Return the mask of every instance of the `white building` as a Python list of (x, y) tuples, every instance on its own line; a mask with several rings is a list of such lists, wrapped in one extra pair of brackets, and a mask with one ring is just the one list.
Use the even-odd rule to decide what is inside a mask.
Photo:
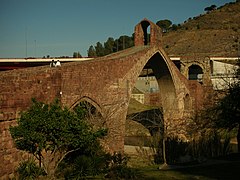
[(225, 62), (224, 63), (222, 58), (220, 62), (219, 60), (221, 59), (217, 58), (209, 58), (211, 59), (210, 63), (211, 67), (211, 79), (213, 86), (214, 89), (217, 90), (221, 90), (225, 89), (229, 87), (229, 84), (233, 83), (237, 81), (236, 75), (236, 71), (238, 67), (237, 65), (233, 65), (235, 64), (230, 62), (234, 60), (236, 62), (237, 59), (235, 58), (229, 58), (225, 60)]

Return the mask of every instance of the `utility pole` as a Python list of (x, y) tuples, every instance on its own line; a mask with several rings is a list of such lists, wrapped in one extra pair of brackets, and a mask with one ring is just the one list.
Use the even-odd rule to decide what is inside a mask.
[(36, 40), (34, 40), (35, 44), (35, 59), (36, 57)]
[(26, 55), (25, 53), (27, 59), (27, 52), (28, 54), (27, 49), (27, 26), (25, 29), (25, 43), (26, 47), (25, 51)]

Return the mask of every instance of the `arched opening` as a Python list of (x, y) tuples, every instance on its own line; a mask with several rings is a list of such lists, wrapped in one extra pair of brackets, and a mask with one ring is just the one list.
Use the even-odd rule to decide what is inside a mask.
[(134, 37), (134, 42), (135, 46), (153, 45), (160, 45), (162, 41), (162, 32), (161, 28), (160, 28), (154, 23), (146, 19), (145, 19), (139, 23), (135, 26)]
[(144, 45), (149, 45), (150, 43), (150, 35), (151, 37), (150, 32), (150, 23), (147, 21), (142, 21), (141, 24), (143, 32), (144, 38)]
[[(136, 139), (147, 139), (163, 133), (163, 114), (171, 109), (177, 108), (176, 97), (175, 88), (171, 73), (168, 66), (163, 58), (160, 53), (156, 53), (147, 62), (139, 75), (138, 79), (135, 84), (132, 94), (128, 110), (128, 114), (126, 124), (126, 132), (128, 132), (125, 137), (125, 145), (134, 140), (128, 140), (135, 137), (135, 142), (140, 140)], [(136, 122), (144, 126), (148, 131), (148, 133), (139, 125), (134, 128), (128, 124), (132, 121)], [(142, 102), (133, 97), (134, 93), (138, 93), (142, 95), (145, 100)], [(135, 135), (134, 132), (137, 128), (138, 130)], [(145, 138), (141, 137), (145, 135)], [(136, 143), (131, 145), (137, 145)]]
[(192, 65), (188, 68), (188, 79), (191, 80), (199, 80), (197, 81), (202, 82), (203, 72), (202, 68), (198, 65), (194, 65), (196, 64)]
[(92, 125), (94, 129), (98, 129), (104, 127), (105, 123), (106, 123), (104, 118), (101, 112), (101, 110), (99, 106), (94, 101), (89, 98), (85, 97), (83, 97), (72, 106), (72, 108), (79, 116), (83, 116), (81, 117), (86, 120)]

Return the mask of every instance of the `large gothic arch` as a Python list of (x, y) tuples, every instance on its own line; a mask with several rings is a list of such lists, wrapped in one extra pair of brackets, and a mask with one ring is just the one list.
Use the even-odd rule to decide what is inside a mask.
[(131, 78), (135, 80), (133, 82), (131, 85), (132, 90), (134, 86), (137, 79), (141, 72), (145, 67), (149, 68), (150, 67), (153, 71), (155, 77), (158, 83), (158, 85), (160, 90), (159, 92), (162, 100), (162, 104), (163, 110), (168, 111), (171, 109), (176, 109), (177, 107), (176, 103), (177, 101), (177, 88), (175, 84), (177, 83), (176, 77), (174, 76), (173, 71), (171, 68), (171, 61), (168, 60), (170, 59), (166, 59), (161, 51), (161, 49), (157, 49), (159, 50), (152, 52), (152, 54), (148, 54), (150, 55), (141, 61), (141, 66), (136, 65), (139, 67), (136, 74), (134, 75), (136, 76)]

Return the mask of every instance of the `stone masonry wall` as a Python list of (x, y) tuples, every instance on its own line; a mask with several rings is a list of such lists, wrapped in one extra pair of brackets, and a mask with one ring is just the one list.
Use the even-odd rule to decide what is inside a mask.
[(57, 69), (52, 69), (45, 67), (39, 68), (32, 68), (21, 70), (16, 70), (5, 72), (0, 72), (0, 163), (0, 179), (9, 179), (20, 161), (26, 158), (27, 154), (18, 150), (15, 148), (9, 131), (9, 127), (16, 125), (16, 120), (19, 115), (18, 113), (23, 110), (30, 106), (31, 100), (33, 97), (39, 100), (46, 102), (50, 101), (58, 96), (58, 90), (61, 84), (61, 75)]

